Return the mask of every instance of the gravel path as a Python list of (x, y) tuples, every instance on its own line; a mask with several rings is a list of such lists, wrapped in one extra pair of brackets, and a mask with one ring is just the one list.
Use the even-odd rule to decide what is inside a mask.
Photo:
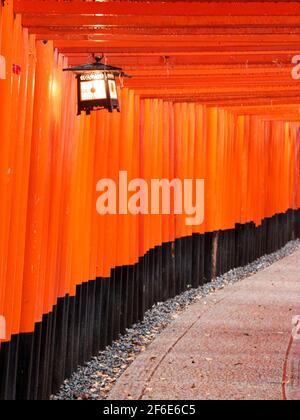
[(235, 269), (218, 278), (212, 283), (207, 284), (197, 289), (191, 289), (178, 296), (163, 303), (159, 303), (146, 313), (144, 321), (127, 330), (127, 334), (101, 352), (83, 367), (79, 367), (77, 371), (72, 375), (71, 379), (65, 381), (57, 395), (50, 398), (54, 400), (105, 400), (117, 380), (141, 352), (145, 351), (146, 348), (165, 327), (178, 317), (181, 312), (185, 310), (188, 306), (200, 299), (224, 287), (229, 284), (233, 284), (246, 278), (269, 266), (275, 262), (291, 254), (300, 247), (300, 241), (290, 241), (285, 247), (273, 254), (261, 258), (245, 267)]

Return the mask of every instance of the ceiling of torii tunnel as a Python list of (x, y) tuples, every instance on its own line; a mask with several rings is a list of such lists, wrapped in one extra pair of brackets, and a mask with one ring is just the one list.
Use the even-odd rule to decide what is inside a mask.
[(22, 14), (23, 25), (42, 40), (53, 40), (56, 48), (68, 57), (71, 66), (91, 62), (93, 54), (104, 54), (106, 63), (121, 66), (134, 77), (125, 83), (144, 97), (159, 97), (180, 101), (188, 101), (231, 106), (260, 106), (265, 110), (265, 106), (279, 107), (280, 114), (298, 112), (298, 85), (291, 75), (293, 57), (299, 53), (300, 29), (300, 6), (299, 2), (216, 1), (212, 2), (194, 1), (124, 1), (57, 1), (15, 0), (15, 12)]

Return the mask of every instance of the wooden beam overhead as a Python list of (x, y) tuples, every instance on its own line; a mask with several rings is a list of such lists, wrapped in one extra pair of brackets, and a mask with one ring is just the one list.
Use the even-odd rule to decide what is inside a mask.
[(115, 26), (132, 27), (170, 27), (174, 28), (181, 27), (201, 27), (214, 26), (218, 27), (255, 26), (273, 27), (277, 26), (288, 27), (299, 27), (300, 23), (300, 14), (288, 15), (289, 16), (279, 15), (261, 15), (251, 16), (243, 15), (239, 16), (233, 15), (223, 15), (183, 16), (168, 16), (158, 15), (154, 16), (146, 15), (98, 15), (68, 15), (29, 14), (27, 13), (23, 15), (23, 25), (27, 27), (51, 27), (55, 26), (68, 27), (72, 26), (85, 27)]
[(233, 2), (225, 2), (219, 1), (216, 6), (216, 2), (188, 1), (147, 1), (143, 2), (139, 1), (86, 1), (24, 0), (15, 0), (15, 12), (25, 14), (41, 14), (56, 15), (60, 14), (79, 15), (108, 15), (131, 16), (179, 16), (218, 16), (222, 15), (229, 16), (259, 16), (257, 15), (289, 16), (300, 15), (300, 6), (299, 2), (288, 2), (284, 1), (272, 2), (245, 2), (241, 1)]

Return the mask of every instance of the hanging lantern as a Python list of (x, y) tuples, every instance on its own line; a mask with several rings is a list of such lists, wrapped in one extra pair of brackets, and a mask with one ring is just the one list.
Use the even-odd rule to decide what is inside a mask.
[(131, 77), (123, 72), (121, 68), (106, 65), (101, 62), (102, 58), (100, 57), (95, 57), (96, 62), (93, 64), (88, 64), (76, 67), (67, 68), (63, 71), (70, 71), (76, 74), (78, 90), (78, 115), (85, 111), (88, 116), (93, 110), (107, 109), (110, 113), (114, 110), (120, 111), (116, 81), (116, 77)]

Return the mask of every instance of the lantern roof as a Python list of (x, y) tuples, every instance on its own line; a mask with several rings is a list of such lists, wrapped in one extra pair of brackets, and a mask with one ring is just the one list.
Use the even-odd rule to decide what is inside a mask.
[(82, 73), (89, 72), (100, 72), (111, 73), (118, 76), (127, 77), (131, 77), (131, 76), (125, 73), (124, 73), (122, 68), (104, 64), (101, 62), (103, 58), (104, 57), (95, 57), (95, 62), (93, 63), (80, 65), (80, 66), (71, 67), (63, 69), (63, 71), (68, 71), (80, 74)]

